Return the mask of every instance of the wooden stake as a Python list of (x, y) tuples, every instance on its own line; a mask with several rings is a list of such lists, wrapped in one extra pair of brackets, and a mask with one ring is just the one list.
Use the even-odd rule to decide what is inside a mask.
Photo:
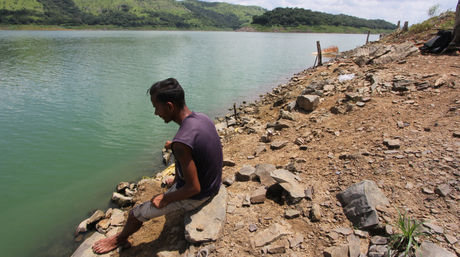
[(238, 120), (236, 108), (236, 104), (235, 102), (233, 106), (234, 112), (234, 114), (235, 120)]
[(320, 41), (315, 42), (317, 43), (317, 52), (318, 62), (317, 66), (322, 66), (322, 55), (321, 50)]
[(370, 29), (367, 34), (366, 43), (367, 45), (369, 41)]

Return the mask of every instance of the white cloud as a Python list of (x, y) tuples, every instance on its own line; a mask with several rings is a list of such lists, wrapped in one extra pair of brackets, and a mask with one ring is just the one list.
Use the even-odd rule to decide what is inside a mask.
[(457, 1), (453, 0), (376, 0), (251, 0), (203, 0), (209, 2), (224, 2), (243, 5), (254, 5), (263, 7), (269, 10), (279, 7), (296, 7), (334, 14), (344, 14), (369, 19), (382, 19), (396, 24), (400, 20), (402, 24), (405, 21), (409, 21), (409, 24), (415, 24), (423, 21), (428, 18), (427, 10), (435, 4), (440, 4), (440, 10), (444, 11), (449, 9), (455, 11)]

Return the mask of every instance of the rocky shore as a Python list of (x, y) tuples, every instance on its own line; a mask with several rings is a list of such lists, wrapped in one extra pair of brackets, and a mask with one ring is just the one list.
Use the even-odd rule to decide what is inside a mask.
[[(207, 221), (202, 220), (190, 227), (190, 215), (175, 214), (149, 221), (130, 239), (131, 247), (105, 254), (109, 256), (328, 256), (336, 257), (387, 256), (391, 236), (401, 232), (397, 225), (400, 214), (405, 213), (410, 218), (424, 223), (421, 227), (422, 235), (416, 238), (421, 245), (416, 254), (423, 257), (459, 256), (460, 178), (460, 64), (458, 56), (438, 55), (421, 55), (418, 49), (423, 39), (411, 38), (402, 43), (382, 41), (366, 45), (345, 53), (320, 67), (310, 68), (293, 76), (289, 82), (279, 86), (252, 103), (244, 104), (216, 122), (216, 127), (221, 137), (224, 151), (224, 182), (226, 194), (214, 210), (206, 210)], [(174, 170), (169, 168), (155, 178), (142, 180), (136, 183), (120, 183), (112, 198), (121, 208), (105, 211), (99, 211), (79, 225), (77, 239), (84, 241), (73, 256), (92, 256), (90, 245), (99, 238), (116, 232), (123, 223), (131, 206), (151, 198), (153, 194), (162, 191), (161, 180)], [(193, 233), (207, 231), (210, 223), (215, 237), (205, 236), (197, 240)], [(84, 232), (91, 228), (97, 230), (94, 234)]]

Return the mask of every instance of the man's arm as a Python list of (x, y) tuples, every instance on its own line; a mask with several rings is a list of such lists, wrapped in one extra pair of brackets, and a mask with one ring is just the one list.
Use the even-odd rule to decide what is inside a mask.
[(155, 207), (160, 208), (164, 207), (170, 203), (176, 201), (187, 199), (197, 194), (201, 191), (201, 188), (198, 177), (197, 169), (192, 157), (192, 153), (190, 148), (184, 144), (179, 142), (175, 142), (172, 146), (173, 152), (176, 159), (180, 164), (184, 177), (185, 185), (176, 191), (165, 194), (160, 194), (153, 197), (152, 201)]

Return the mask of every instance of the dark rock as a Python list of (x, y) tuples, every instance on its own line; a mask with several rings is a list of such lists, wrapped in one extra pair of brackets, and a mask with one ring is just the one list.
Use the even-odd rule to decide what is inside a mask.
[(341, 203), (347, 218), (351, 220), (354, 225), (359, 228), (365, 228), (377, 225), (378, 223), (378, 214), (376, 208), (377, 205), (388, 205), (389, 201), (373, 181), (365, 180), (364, 181), (354, 184), (344, 191), (338, 194), (337, 197)]
[(278, 150), (286, 146), (288, 142), (286, 141), (276, 141), (274, 142), (270, 145), (270, 148), (273, 150)]
[(232, 167), (236, 165), (236, 164), (233, 160), (229, 159), (225, 159), (223, 160), (223, 164), (224, 168), (226, 166)]

